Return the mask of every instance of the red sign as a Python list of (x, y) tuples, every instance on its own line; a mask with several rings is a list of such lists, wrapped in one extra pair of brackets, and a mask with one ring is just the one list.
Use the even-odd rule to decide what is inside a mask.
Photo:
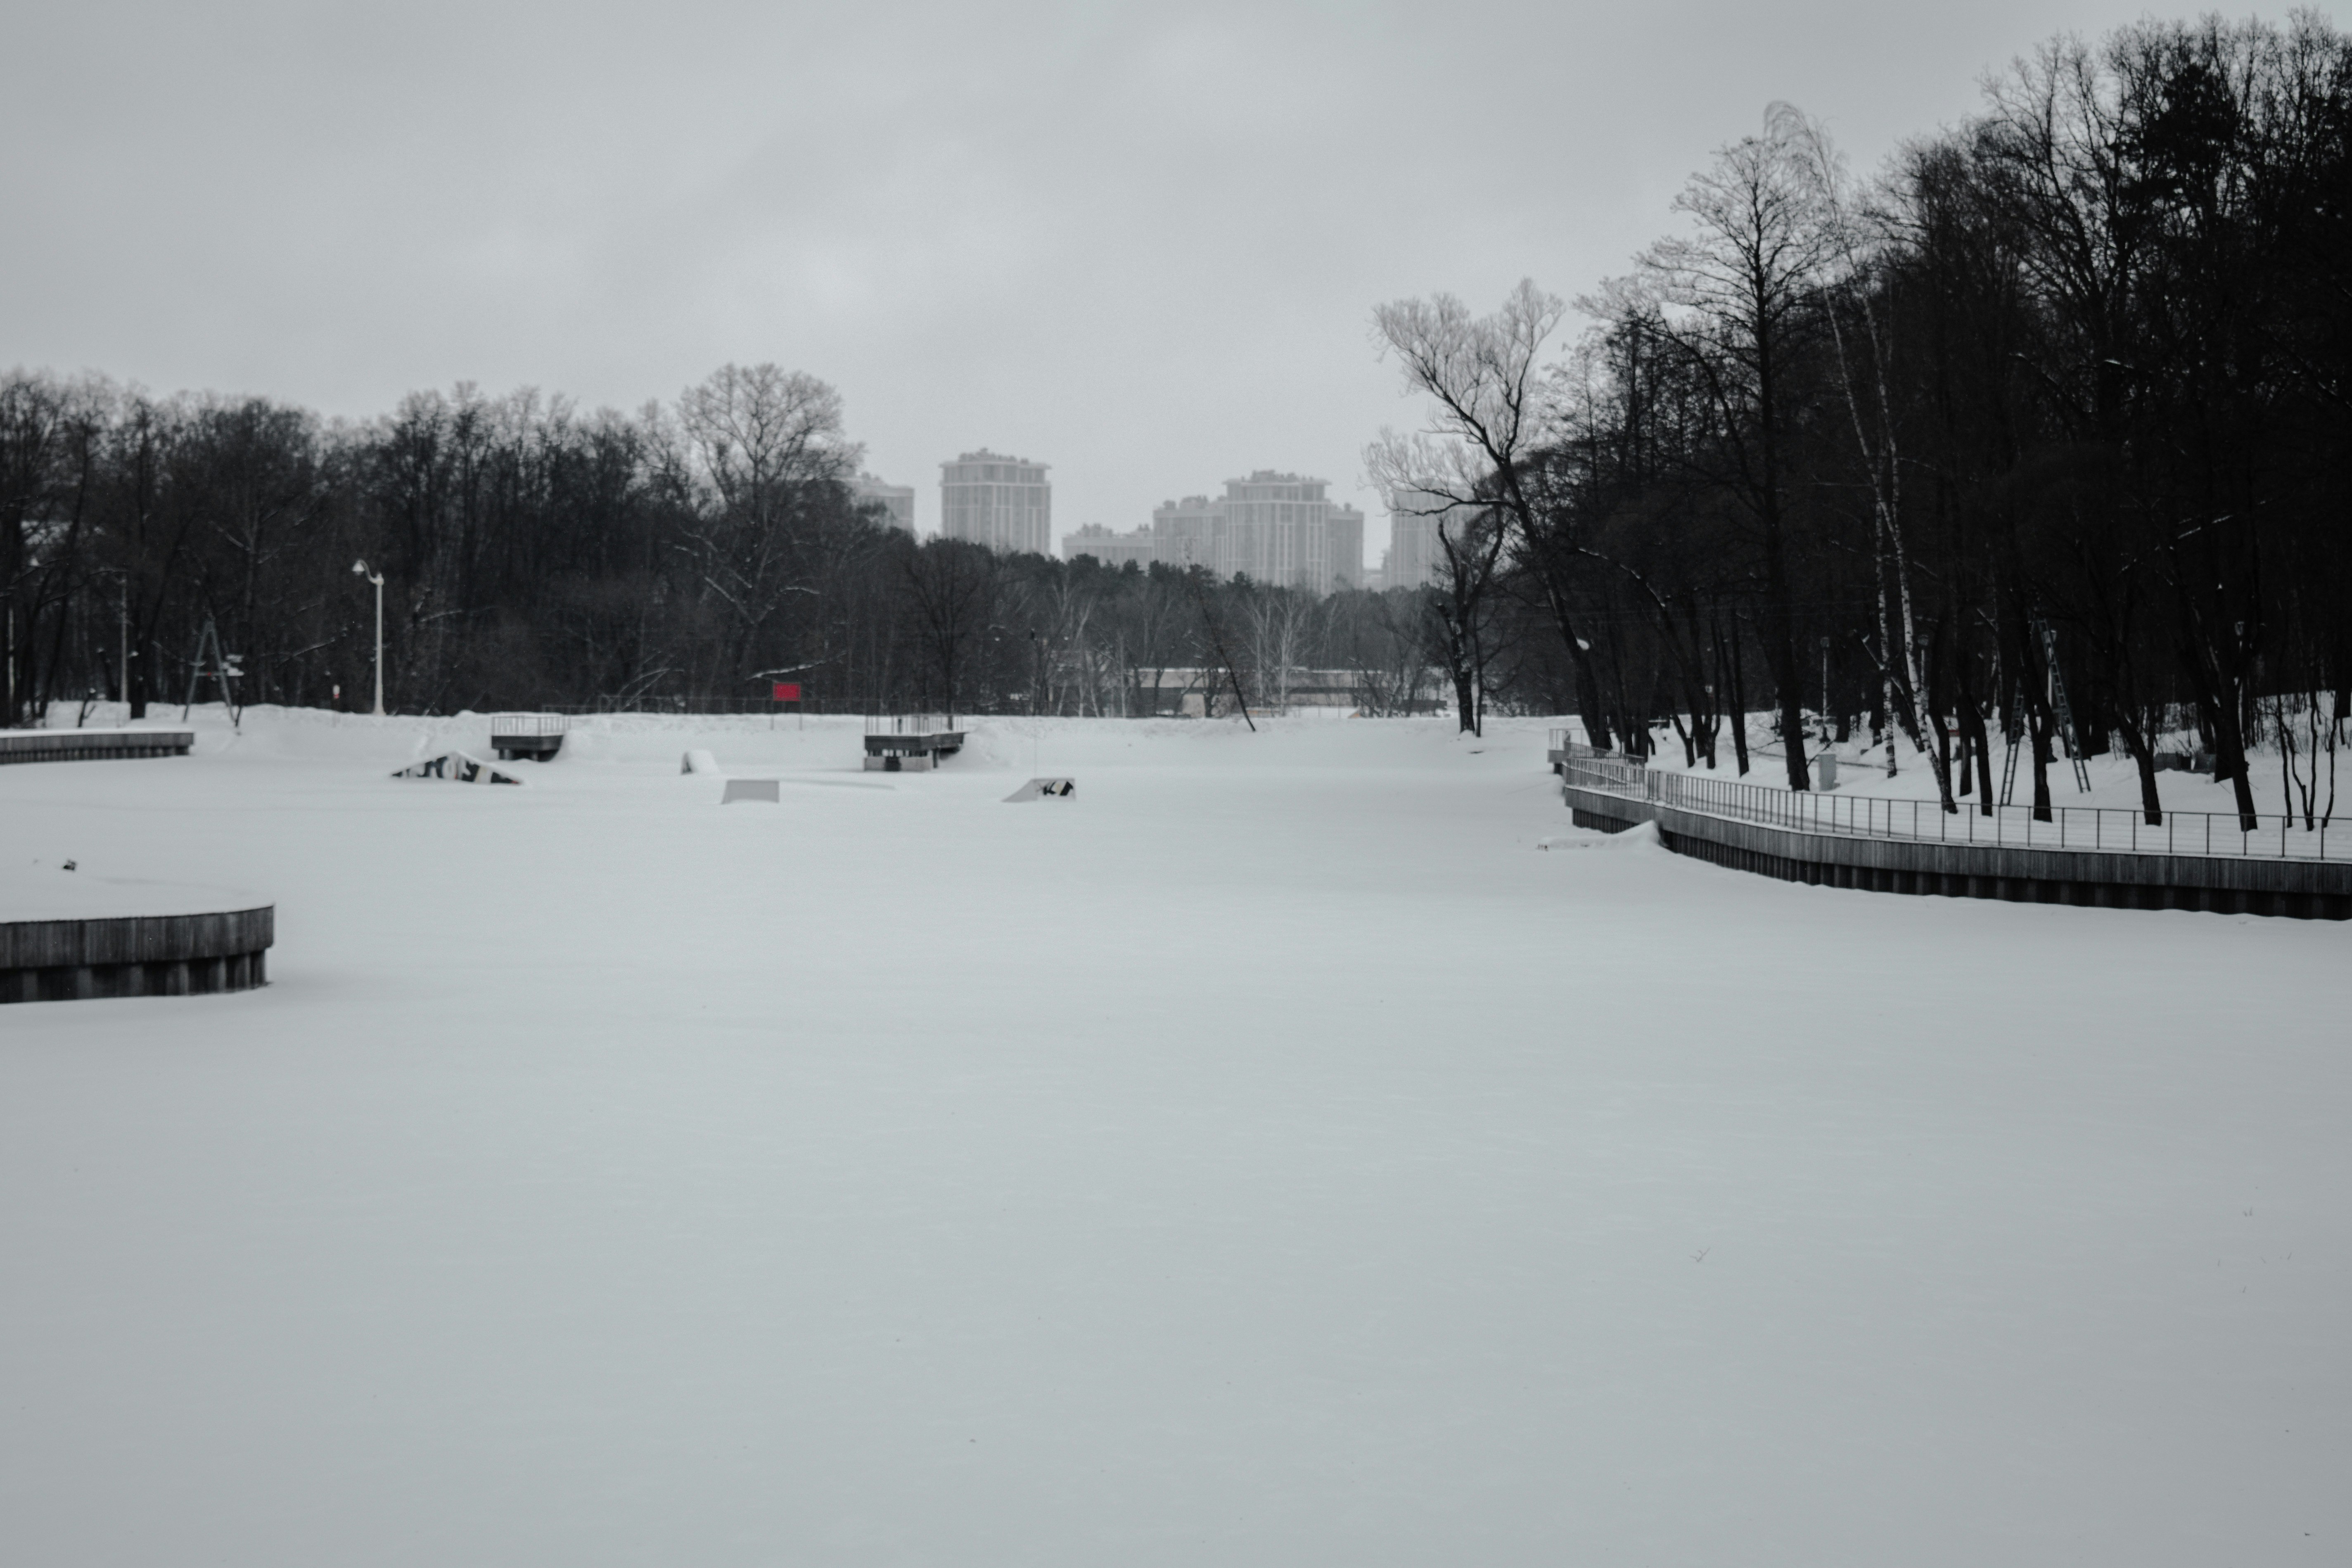
[(772, 688), (772, 700), (779, 702), (798, 702), (802, 700), (802, 686), (798, 683), (775, 683)]

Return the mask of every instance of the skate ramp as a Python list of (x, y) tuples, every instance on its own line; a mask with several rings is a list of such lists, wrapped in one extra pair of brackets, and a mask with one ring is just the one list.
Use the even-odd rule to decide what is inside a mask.
[(429, 779), (456, 783), (521, 785), (522, 781), (460, 751), (453, 751), (415, 763), (393, 773), (394, 778)]

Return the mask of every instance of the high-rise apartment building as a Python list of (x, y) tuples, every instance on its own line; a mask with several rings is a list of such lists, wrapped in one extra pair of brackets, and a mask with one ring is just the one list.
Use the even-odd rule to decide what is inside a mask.
[(1221, 574), (1218, 552), (1223, 529), (1223, 504), (1198, 495), (1163, 503), (1153, 511), (1154, 560), (1184, 569), (1198, 565)]
[(1153, 530), (1143, 527), (1125, 533), (1116, 532), (1101, 523), (1087, 524), (1062, 538), (1061, 548), (1064, 559), (1073, 561), (1083, 555), (1092, 556), (1105, 565), (1116, 568), (1130, 563), (1148, 567), (1156, 558), (1156, 543)]
[(1333, 502), (1328, 516), (1330, 569), (1329, 590), (1363, 586), (1364, 574), (1363, 561), (1364, 513), (1351, 506)]
[(1473, 509), (1449, 504), (1442, 498), (1420, 491), (1403, 490), (1393, 496), (1391, 510), (1391, 542), (1385, 561), (1385, 586), (1415, 588), (1437, 582), (1443, 573), (1444, 554), (1438, 530), (1443, 522), (1449, 537), (1459, 538), (1461, 528), (1476, 515)]
[(941, 464), (942, 531), (946, 537), (971, 541), (1001, 552), (1050, 552), (1050, 485), (1045, 478), (1048, 466), (982, 449)]
[(1223, 574), (1245, 574), (1256, 582), (1322, 591), (1328, 589), (1330, 568), (1328, 517), (1329, 503), (1323, 498), (1324, 481), (1268, 470), (1257, 470), (1246, 479), (1226, 481)]
[(888, 525), (912, 534), (916, 531), (915, 516), (915, 492), (913, 487), (892, 485), (869, 473), (861, 472), (851, 484), (853, 494), (861, 504), (870, 503), (882, 508)]
[(1213, 500), (1199, 495), (1156, 509), (1153, 526), (1158, 559), (1176, 565), (1202, 564), (1222, 578), (1244, 573), (1256, 581), (1320, 593), (1360, 582), (1363, 516), (1357, 509), (1331, 501), (1326, 494), (1328, 481), (1274, 470), (1257, 470), (1246, 478), (1227, 480), (1225, 496)]

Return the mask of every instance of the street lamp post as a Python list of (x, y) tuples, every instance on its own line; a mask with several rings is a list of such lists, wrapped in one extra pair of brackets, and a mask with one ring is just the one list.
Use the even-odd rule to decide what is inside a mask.
[(364, 560), (354, 561), (352, 572), (366, 577), (375, 588), (374, 695), (373, 713), (377, 716), (384, 715), (383, 668), (383, 577), (370, 571)]
[(1830, 700), (1829, 669), (1832, 638), (1826, 634), (1819, 638), (1822, 657), (1822, 742), (1825, 744), (1832, 742), (1832, 733), (1830, 720)]

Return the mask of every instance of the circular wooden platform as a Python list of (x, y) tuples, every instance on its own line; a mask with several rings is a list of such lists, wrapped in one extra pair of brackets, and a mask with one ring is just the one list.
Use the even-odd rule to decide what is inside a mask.
[(0, 1004), (138, 996), (200, 994), (248, 989), (267, 984), (266, 952), (274, 941), (274, 905), (248, 894), (217, 888), (107, 877), (46, 865), (0, 876)]

